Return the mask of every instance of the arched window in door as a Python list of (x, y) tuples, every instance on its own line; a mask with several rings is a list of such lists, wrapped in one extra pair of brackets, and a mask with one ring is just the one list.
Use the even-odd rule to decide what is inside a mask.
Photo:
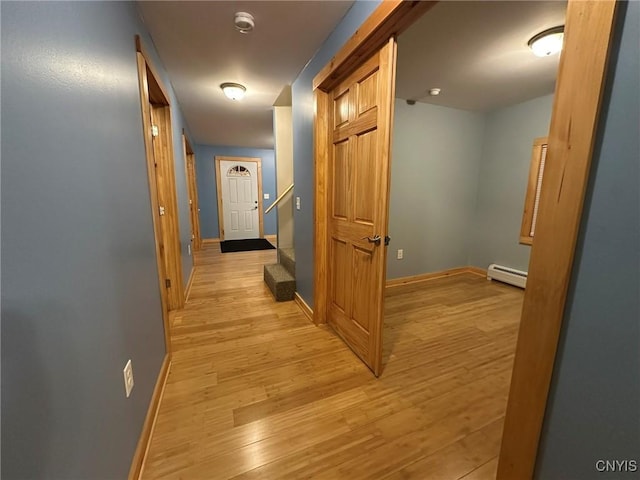
[(228, 170), (227, 175), (229, 177), (249, 177), (251, 176), (250, 172), (246, 167), (239, 165), (235, 165)]

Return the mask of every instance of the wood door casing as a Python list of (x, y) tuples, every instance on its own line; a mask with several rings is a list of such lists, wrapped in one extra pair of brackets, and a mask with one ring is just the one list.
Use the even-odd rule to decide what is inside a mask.
[(189, 200), (192, 249), (196, 251), (200, 250), (202, 243), (199, 219), (199, 204), (197, 188), (197, 176), (195, 162), (195, 155), (186, 135), (183, 134), (183, 148), (185, 160), (185, 165)]
[[(172, 349), (169, 316), (169, 311), (181, 307), (184, 301), (178, 220), (173, 152), (170, 102), (168, 93), (143, 47), (139, 35), (135, 39), (142, 126), (142, 136), (144, 142), (154, 239), (166, 352), (171, 359)], [(168, 205), (164, 202), (169, 202), (169, 217), (174, 218), (170, 223), (165, 215), (160, 215), (160, 207), (164, 206), (166, 215)], [(177, 286), (171, 295), (166, 286), (168, 278)], [(158, 129), (158, 136), (154, 137), (154, 123)]]
[[(332, 327), (375, 374), (379, 375), (381, 367), (384, 288), (386, 261), (386, 251), (384, 240), (387, 230), (390, 150), (390, 133), (392, 123), (396, 44), (392, 38), (388, 43), (333, 89), (329, 94), (330, 136), (329, 169), (328, 290), (327, 320)], [(380, 241), (373, 243), (366, 238), (380, 237)]]

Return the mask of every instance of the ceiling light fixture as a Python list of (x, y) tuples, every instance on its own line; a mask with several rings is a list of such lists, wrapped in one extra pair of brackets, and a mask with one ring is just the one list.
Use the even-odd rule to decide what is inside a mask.
[(254, 18), (250, 13), (244, 12), (237, 12), (234, 16), (234, 24), (236, 29), (241, 33), (245, 34), (253, 30), (255, 25)]
[(429, 93), (430, 96), (437, 96), (441, 93), (441, 89), (439, 88), (431, 88), (428, 93)]
[(563, 44), (564, 26), (557, 26), (541, 32), (536, 35), (529, 40), (528, 44), (535, 56), (542, 57), (549, 56), (560, 52)]
[(241, 100), (244, 96), (246, 91), (246, 87), (240, 84), (236, 83), (227, 82), (220, 85), (220, 87), (224, 93), (226, 97), (232, 100)]

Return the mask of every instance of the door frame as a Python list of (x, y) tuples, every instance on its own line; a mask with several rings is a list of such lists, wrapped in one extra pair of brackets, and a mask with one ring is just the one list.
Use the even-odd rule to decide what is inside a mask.
[[(185, 171), (189, 200), (191, 229), (192, 237), (191, 242), (193, 251), (200, 251), (202, 243), (199, 216), (199, 203), (197, 185), (197, 176), (195, 158), (195, 153), (183, 128), (182, 139), (183, 153), (185, 164)], [(188, 168), (191, 161), (192, 169)]]
[[(155, 249), (164, 331), (166, 352), (171, 360), (172, 349), (170, 332), (169, 311), (184, 305), (184, 292), (182, 282), (182, 269), (178, 223), (178, 213), (175, 184), (172, 141), (170, 98), (156, 69), (143, 48), (140, 36), (135, 36), (136, 53), (144, 145), (147, 169)], [(161, 147), (164, 152), (164, 158), (169, 165), (164, 165), (170, 172), (169, 178), (174, 178), (165, 185), (167, 192), (159, 192), (155, 173), (156, 165), (151, 120), (151, 111), (154, 105), (162, 109), (163, 129), (168, 132), (166, 140)], [(164, 229), (160, 212), (160, 197), (161, 193), (171, 200), (168, 205), (169, 215), (174, 218), (173, 228)], [(177, 287), (178, 299), (172, 299), (166, 287), (166, 279), (172, 279)], [(168, 269), (161, 253), (164, 249), (166, 259), (173, 264)]]
[(437, 3), (432, 1), (412, 1), (391, 0), (382, 2), (364, 22), (342, 48), (316, 76), (313, 81), (315, 110), (314, 123), (314, 169), (315, 173), (314, 208), (314, 323), (318, 325), (327, 323), (327, 307), (329, 287), (329, 206), (330, 194), (328, 190), (330, 173), (330, 156), (333, 130), (330, 124), (330, 92), (337, 84), (367, 60), (393, 36), (401, 32)]
[(242, 162), (253, 162), (257, 164), (258, 205), (259, 231), (259, 238), (264, 238), (263, 213), (263, 192), (262, 177), (261, 158), (257, 157), (214, 156), (215, 168), (218, 216), (219, 234), (220, 241), (224, 241), (224, 218), (222, 198), (220, 161)]
[[(536, 240), (532, 247), (527, 288), (525, 294), (497, 474), (497, 479), (532, 479), (569, 285), (572, 273), (574, 256), (593, 151), (615, 17), (616, 3), (612, 0), (588, 2), (569, 0), (565, 25), (565, 43), (558, 72), (549, 137), (549, 164), (542, 190)], [(328, 245), (330, 138), (330, 105), (328, 92), (343, 78), (354, 70), (390, 37), (399, 34), (433, 6), (436, 2), (387, 0), (378, 7), (313, 80), (315, 108), (314, 125), (315, 200), (314, 217), (314, 324), (326, 323), (328, 294), (329, 250)]]

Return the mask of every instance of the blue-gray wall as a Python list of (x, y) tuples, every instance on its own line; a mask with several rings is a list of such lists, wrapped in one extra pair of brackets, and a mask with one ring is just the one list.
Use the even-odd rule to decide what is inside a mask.
[[(1, 183), (2, 230), (2, 475), (6, 479), (75, 478), (109, 479), (126, 478), (165, 351), (162, 319), (140, 107), (134, 35), (141, 34), (148, 51), (154, 51), (133, 3), (115, 2), (2, 2), (1, 9), (2, 176)], [(132, 360), (136, 385), (129, 399), (125, 398), (122, 370), (128, 358)], [(176, 151), (180, 149), (181, 116), (175, 103), (173, 109)], [(178, 174), (179, 200), (186, 196)]]
[[(421, 103), (410, 106), (403, 100), (396, 99), (395, 106), (392, 153), (389, 234), (392, 239), (388, 252), (387, 263), (387, 279), (395, 278), (467, 266), (469, 254), (468, 248), (470, 229), (474, 219), (481, 161), (485, 119), (484, 114)], [(397, 260), (397, 249), (404, 249), (404, 259)]]
[[(640, 74), (638, 47), (640, 43), (640, 2), (629, 2), (624, 25), (618, 58), (611, 68), (598, 137), (570, 288), (539, 452), (536, 478), (547, 480), (564, 479), (640, 479), (640, 242), (640, 148), (639, 144), (640, 106), (639, 90)], [(636, 471), (600, 473), (596, 468), (597, 460), (636, 460)]]
[(525, 271), (528, 270), (530, 247), (518, 243), (531, 158), (533, 138), (547, 136), (551, 117), (553, 98), (552, 94), (487, 113), (486, 119), (484, 145), (478, 186), (477, 207), (469, 237), (469, 264), (486, 269), (490, 263), (497, 263)]
[(294, 196), (301, 198), (301, 210), (294, 210), (294, 243), (296, 254), (296, 283), (298, 292), (309, 306), (313, 307), (313, 280), (314, 273), (313, 260), (314, 238), (313, 217), (314, 207), (313, 202), (314, 192), (313, 131), (314, 105), (313, 99), (312, 82), (315, 76), (335, 54), (379, 4), (378, 0), (360, 1), (355, 2), (345, 16), (292, 84), (292, 113), (293, 135), (294, 177)]
[[(526, 102), (485, 113), (477, 113), (420, 103), (410, 106), (403, 100), (396, 100), (391, 178), (389, 232), (392, 241), (387, 260), (387, 278), (391, 279), (471, 265), (483, 268), (494, 262), (527, 271), (530, 247), (519, 244), (519, 235), (528, 177), (533, 138), (547, 135), (554, 95), (547, 95)], [(397, 260), (397, 251), (404, 249), (404, 259)]]
[(271, 197), (267, 200), (263, 199), (263, 223), (265, 235), (273, 235), (277, 233), (277, 214), (275, 209), (265, 216), (264, 212), (273, 202), (276, 198), (276, 178), (274, 149), (262, 149), (228, 146), (214, 146), (198, 144), (194, 146), (196, 160), (198, 197), (200, 212), (200, 224), (202, 239), (219, 238), (219, 231), (217, 201), (217, 189), (215, 169), (215, 156), (261, 157), (262, 171), (263, 193), (268, 193)]

